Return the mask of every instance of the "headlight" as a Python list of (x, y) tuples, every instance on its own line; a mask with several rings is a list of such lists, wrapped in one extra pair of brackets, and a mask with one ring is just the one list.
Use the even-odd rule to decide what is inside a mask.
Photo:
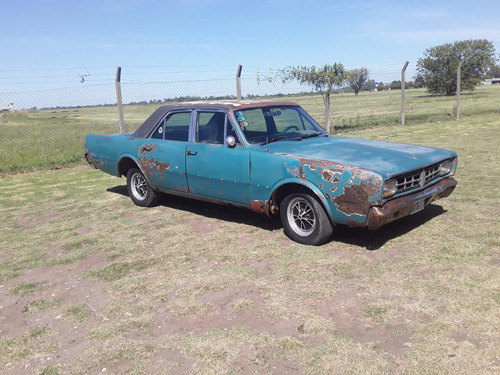
[(383, 196), (384, 198), (388, 197), (392, 195), (396, 192), (397, 186), (397, 181), (393, 179), (392, 179), (384, 182), (383, 187)]
[(446, 174), (450, 173), (452, 166), (452, 162), (451, 160), (447, 160), (443, 162), (442, 162), (440, 166), (439, 175), (442, 176), (446, 175)]

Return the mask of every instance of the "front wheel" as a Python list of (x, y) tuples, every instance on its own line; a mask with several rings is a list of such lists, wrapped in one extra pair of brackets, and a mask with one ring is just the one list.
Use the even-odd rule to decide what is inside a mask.
[(127, 190), (129, 195), (132, 200), (136, 205), (144, 207), (148, 207), (155, 206), (159, 201), (159, 197), (157, 193), (150, 187), (146, 179), (140, 170), (136, 168), (131, 168), (127, 174)]
[(285, 234), (291, 239), (297, 242), (308, 245), (319, 245), (327, 241), (332, 236), (333, 228), (324, 209), (318, 201), (312, 195), (305, 193), (297, 193), (286, 196), (282, 201), (280, 205), (280, 215)]

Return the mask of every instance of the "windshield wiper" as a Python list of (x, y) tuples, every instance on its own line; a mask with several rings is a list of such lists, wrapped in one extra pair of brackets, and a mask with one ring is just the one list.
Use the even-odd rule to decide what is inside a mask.
[(311, 133), (302, 135), (301, 138), (304, 139), (318, 136), (322, 136), (322, 135), (326, 136), (328, 134), (320, 132), (314, 132), (316, 133)]
[(290, 137), (282, 135), (278, 136), (277, 136), (270, 138), (272, 139), (266, 138), (266, 142), (262, 143), (262, 145), (284, 140), (292, 140), (301, 141), (302, 139), (302, 137)]

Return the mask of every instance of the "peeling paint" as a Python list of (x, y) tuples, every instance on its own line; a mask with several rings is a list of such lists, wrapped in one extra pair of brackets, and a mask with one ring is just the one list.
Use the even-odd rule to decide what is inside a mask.
[(339, 210), (347, 215), (359, 215), (366, 216), (371, 205), (369, 199), (369, 195), (362, 186), (358, 185), (352, 185), (344, 187), (344, 193), (336, 197), (332, 200)]
[(158, 149), (158, 145), (152, 144), (144, 144), (138, 148), (138, 152), (140, 156), (146, 155), (150, 152), (152, 151), (156, 151)]
[(254, 200), (250, 202), (250, 204), (251, 210), (257, 213), (264, 214), (268, 216), (270, 216), (270, 207), (269, 202), (260, 201), (256, 200)]
[(96, 158), (96, 155), (91, 153), (90, 149), (87, 149), (85, 155), (85, 157), (88, 163), (94, 167), (101, 166), (103, 165), (103, 163), (102, 159), (98, 158)]
[(155, 157), (149, 158), (149, 159), (144, 156), (142, 156), (138, 158), (138, 162), (143, 169), (143, 171), (149, 171), (153, 173), (163, 174), (164, 173), (169, 169), (170, 169), (170, 163), (166, 162), (161, 162), (156, 160)]

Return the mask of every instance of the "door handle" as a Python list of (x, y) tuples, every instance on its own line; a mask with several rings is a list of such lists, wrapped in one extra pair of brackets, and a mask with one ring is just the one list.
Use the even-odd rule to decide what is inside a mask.
[(187, 154), (189, 156), (193, 156), (197, 155), (198, 152), (196, 151), (189, 151), (188, 149)]

